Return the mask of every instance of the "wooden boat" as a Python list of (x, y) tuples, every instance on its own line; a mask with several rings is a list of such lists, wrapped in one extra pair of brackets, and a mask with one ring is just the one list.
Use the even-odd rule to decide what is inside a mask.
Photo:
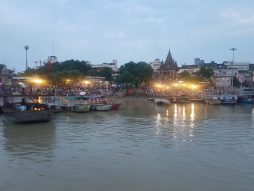
[(49, 106), (51, 110), (55, 113), (58, 113), (63, 111), (63, 110), (62, 106), (55, 105), (51, 105)]
[(64, 110), (64, 103), (63, 105), (64, 99), (61, 97), (53, 96), (49, 97), (51, 96), (46, 96), (48, 97), (43, 97), (41, 98), (42, 102), (43, 103), (48, 105), (53, 111), (55, 113), (63, 112)]
[(175, 102), (180, 103), (190, 103), (190, 99), (189, 96), (185, 95), (179, 95), (181, 96), (177, 96)]
[(204, 101), (207, 103), (211, 105), (219, 105), (221, 102), (220, 98), (217, 96), (212, 96), (208, 98)]
[(74, 105), (72, 108), (71, 106), (71, 111), (73, 112), (82, 113), (90, 111), (90, 105), (88, 104), (78, 104)]
[(112, 106), (112, 104), (96, 104), (95, 107), (96, 111), (107, 111), (111, 110)]
[(170, 101), (166, 99), (160, 98), (155, 98), (154, 101), (156, 104), (162, 104), (166, 105), (170, 104)]
[(198, 102), (199, 103), (204, 102), (204, 99), (198, 96), (194, 96), (189, 98), (190, 102)]
[(222, 104), (231, 105), (235, 105), (237, 102), (238, 97), (236, 95), (232, 95), (228, 94), (226, 95), (224, 95), (220, 96), (220, 103)]
[(14, 109), (5, 109), (4, 112), (8, 119), (9, 119), (15, 122), (16, 123), (26, 123), (43, 122), (47, 122), (51, 120), (52, 119), (53, 111), (45, 105), (43, 104), (35, 104), (30, 106), (25, 110), (21, 110), (16, 108)]
[(113, 103), (111, 109), (112, 110), (118, 110), (121, 105), (120, 103)]
[(239, 103), (248, 104), (254, 104), (254, 89), (248, 88), (242, 88), (241, 90), (240, 88), (239, 99)]

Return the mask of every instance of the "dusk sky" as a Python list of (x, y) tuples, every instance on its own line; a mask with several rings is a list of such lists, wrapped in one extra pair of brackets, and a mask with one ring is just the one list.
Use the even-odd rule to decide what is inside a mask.
[(254, 63), (254, 0), (248, 0), (167, 0), (43, 0), (39, 1), (17, 0), (0, 0), (0, 63), (6, 64), (8, 68), (23, 71), (25, 67), (25, 52), (24, 45), (29, 45), (28, 56), (28, 66), (34, 67), (36, 61), (46, 60), (48, 56), (53, 54), (53, 41), (54, 43), (54, 53), (61, 62), (68, 59), (86, 60), (94, 64), (100, 64), (104, 62), (110, 62), (116, 58), (119, 66), (130, 61), (142, 61), (149, 62), (157, 58), (165, 60), (169, 49), (180, 67), (183, 63), (193, 64), (194, 58), (198, 57), (208, 62), (212, 60), (220, 63), (226, 60), (232, 60), (232, 53), (229, 48), (237, 48), (235, 55), (236, 61), (250, 62)]

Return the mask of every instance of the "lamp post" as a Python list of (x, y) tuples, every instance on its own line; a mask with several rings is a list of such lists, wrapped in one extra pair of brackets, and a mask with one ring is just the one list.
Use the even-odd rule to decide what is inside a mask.
[(29, 48), (29, 46), (27, 45), (24, 46), (26, 53), (26, 71), (28, 67), (27, 53), (27, 52)]
[(238, 49), (234, 48), (230, 48), (230, 51), (232, 51), (232, 58), (231, 71), (231, 86), (233, 89), (233, 72), (234, 58), (234, 52)]

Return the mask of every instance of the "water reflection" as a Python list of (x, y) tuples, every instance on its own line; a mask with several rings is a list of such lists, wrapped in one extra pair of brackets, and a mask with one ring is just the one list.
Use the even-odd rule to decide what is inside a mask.
[(6, 121), (3, 125), (2, 134), (4, 138), (4, 150), (6, 151), (7, 155), (18, 158), (23, 159), (39, 160), (43, 160), (43, 157), (49, 157), (52, 155), (55, 143), (55, 127), (53, 123), (25, 124), (19, 125), (7, 122)]
[[(253, 164), (254, 130), (253, 126), (254, 116), (253, 106), (215, 106), (199, 104), (174, 104), (164, 107), (160, 107), (147, 100), (127, 98), (123, 100), (121, 109), (117, 111), (103, 112), (93, 112), (84, 114), (64, 113), (57, 115), (52, 123), (15, 126), (14, 124), (9, 125), (0, 123), (0, 166), (1, 170), (0, 181), (0, 190), (34, 190), (35, 186), (39, 190), (99, 190), (147, 190), (203, 190), (253, 190), (254, 174)], [(44, 186), (38, 188), (38, 184)]]

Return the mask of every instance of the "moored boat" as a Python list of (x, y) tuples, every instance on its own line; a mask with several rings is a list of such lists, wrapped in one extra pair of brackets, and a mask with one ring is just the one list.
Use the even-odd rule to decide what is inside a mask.
[(180, 103), (190, 103), (191, 101), (190, 102), (190, 97), (187, 95), (183, 94), (179, 96), (178, 95), (175, 99), (175, 102)]
[(118, 110), (121, 105), (120, 103), (113, 103), (111, 109), (112, 110)]
[(227, 94), (225, 95), (221, 95), (220, 98), (220, 104), (231, 105), (235, 105), (237, 102), (238, 97), (235, 95)]
[(72, 105), (71, 110), (73, 112), (82, 113), (90, 111), (90, 105), (88, 104), (77, 104), (73, 106)]
[(162, 98), (155, 98), (154, 101), (156, 104), (162, 104), (166, 105), (170, 104), (170, 101), (166, 99)]
[(189, 100), (191, 102), (196, 102), (200, 103), (204, 102), (204, 99), (199, 96), (192, 96), (194, 97), (190, 97)]
[(209, 97), (204, 101), (207, 103), (211, 105), (219, 105), (221, 102), (220, 97), (215, 95), (213, 95)]
[(112, 104), (96, 104), (95, 106), (95, 110), (98, 111), (107, 111), (111, 110), (112, 106)]
[(254, 89), (248, 88), (243, 88), (240, 90), (239, 97), (239, 103), (248, 104), (254, 104)]
[(63, 111), (63, 110), (62, 106), (54, 105), (50, 105), (50, 107), (54, 113), (59, 113)]
[(51, 120), (52, 119), (53, 111), (45, 105), (43, 104), (32, 104), (34, 105), (30, 105), (29, 108), (25, 109), (20, 109), (16, 108), (12, 109), (5, 109), (5, 112), (4, 112), (7, 117), (7, 118), (16, 123), (26, 123), (43, 122), (47, 122)]

